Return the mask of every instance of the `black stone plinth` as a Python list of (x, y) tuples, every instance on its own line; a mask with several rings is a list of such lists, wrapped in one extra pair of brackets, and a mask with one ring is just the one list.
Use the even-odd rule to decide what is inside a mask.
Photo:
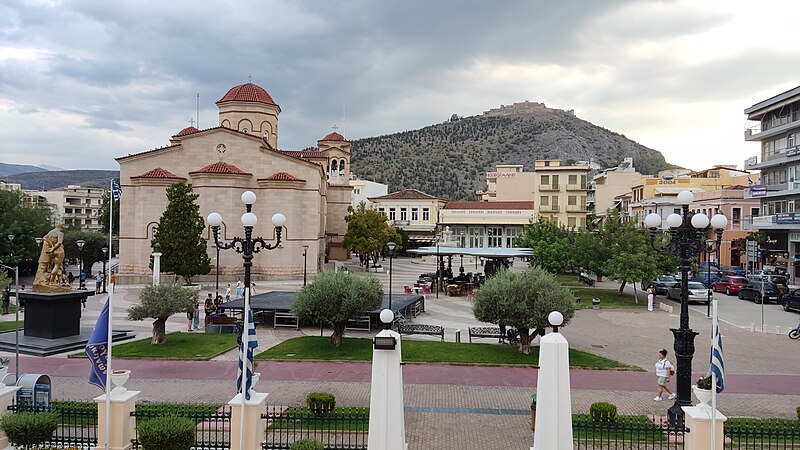
[[(56, 339), (48, 339), (42, 338), (25, 336), (21, 331), (18, 343), (19, 353), (34, 356), (48, 356), (67, 352), (83, 350), (87, 344), (93, 330), (92, 328), (83, 328), (79, 334), (67, 337)], [(15, 331), (0, 333), (0, 351), (14, 353), (17, 348), (17, 340), (15, 335)], [(114, 330), (112, 336), (112, 341), (115, 342), (134, 338), (136, 335), (126, 330)], [(27, 327), (27, 320), (23, 326)]]
[(56, 293), (19, 292), (20, 299), (25, 309), (25, 315), (24, 336), (48, 339), (56, 339), (79, 335), (80, 331), (81, 303), (94, 292), (87, 290), (77, 290), (68, 292)]

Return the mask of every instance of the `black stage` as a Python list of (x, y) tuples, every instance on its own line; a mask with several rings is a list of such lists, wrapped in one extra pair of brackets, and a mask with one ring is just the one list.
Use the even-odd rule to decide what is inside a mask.
[[(65, 352), (84, 349), (88, 341), (93, 330), (92, 328), (81, 328), (79, 333), (71, 336), (54, 339), (26, 336), (21, 328), (19, 335), (19, 350), (21, 354), (37, 356), (48, 356)], [(0, 351), (15, 353), (15, 337), (16, 331), (0, 332)], [(136, 337), (128, 331), (121, 330), (121, 331), (114, 330), (112, 337), (113, 342), (125, 340)]]

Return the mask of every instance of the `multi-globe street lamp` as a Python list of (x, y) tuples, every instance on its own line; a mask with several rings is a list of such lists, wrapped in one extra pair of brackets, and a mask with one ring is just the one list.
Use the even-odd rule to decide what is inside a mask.
[(662, 225), (662, 217), (656, 213), (647, 214), (645, 224), (650, 230), (650, 244), (655, 250), (675, 253), (680, 257), (681, 287), (681, 304), (679, 328), (672, 328), (677, 366), (677, 397), (674, 404), (668, 409), (668, 418), (672, 425), (682, 427), (684, 423), (684, 413), (682, 407), (691, 405), (692, 358), (695, 350), (694, 339), (698, 333), (689, 328), (688, 291), (688, 283), (691, 264), (696, 255), (709, 249), (705, 241), (706, 233), (709, 223), (716, 232), (716, 241), (711, 245), (719, 248), (727, 219), (723, 214), (716, 214), (709, 220), (708, 216), (701, 213), (689, 216), (689, 205), (695, 197), (689, 190), (678, 193), (677, 202), (682, 208), (682, 214), (673, 213), (667, 217), (666, 222), (669, 227), (670, 242), (663, 246), (656, 246), (655, 239), (657, 231)]
[(396, 247), (396, 242), (388, 242), (386, 245), (389, 250), (390, 261), (389, 274), (389, 286), (388, 309), (392, 311), (392, 262), (394, 254), (394, 251)]

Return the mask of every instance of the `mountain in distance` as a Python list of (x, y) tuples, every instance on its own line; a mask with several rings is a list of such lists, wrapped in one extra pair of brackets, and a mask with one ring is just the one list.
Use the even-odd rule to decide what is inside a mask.
[(603, 168), (616, 166), (626, 157), (633, 157), (635, 169), (644, 174), (655, 174), (660, 170), (678, 167), (666, 162), (662, 154), (616, 133), (576, 117), (572, 111), (549, 108), (543, 104), (528, 101), (487, 111), (482, 116), (460, 117), (454, 114), (449, 121), (419, 129), (353, 141), (352, 172), (362, 179), (388, 184), (390, 192), (410, 188), (414, 188), (438, 197), (461, 200), (476, 200), (476, 191), (486, 187), (485, 172), (494, 171), (496, 164), (523, 164), (526, 171), (533, 171), (535, 159), (560, 159), (563, 166), (586, 160)]
[(22, 173), (37, 172), (43, 172), (48, 170), (48, 169), (31, 165), (12, 164), (4, 163), (0, 163), (0, 177)]
[(111, 170), (65, 170), (61, 171), (54, 171), (34, 172), (18, 174), (5, 177), (11, 183), (21, 183), (22, 189), (31, 190), (51, 190), (61, 188), (70, 185), (77, 185), (89, 187), (96, 187), (109, 189), (110, 179), (119, 180), (119, 171)]
[(41, 164), (37, 167), (50, 171), (60, 171), (64, 170), (64, 169), (60, 167), (52, 166), (44, 164)]

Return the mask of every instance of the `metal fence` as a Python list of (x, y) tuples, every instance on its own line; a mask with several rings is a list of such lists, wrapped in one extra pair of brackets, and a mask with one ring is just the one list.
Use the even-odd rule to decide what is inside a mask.
[(358, 450), (367, 448), (367, 437), (369, 425), (369, 412), (367, 408), (346, 408), (338, 407), (326, 414), (316, 414), (310, 411), (305, 407), (293, 407), (269, 406), (266, 413), (261, 416), (265, 422), (265, 439), (262, 445), (262, 449), (276, 449), (285, 450), (290, 448), (291, 443), (303, 439), (315, 439), (323, 443), (327, 450)]
[[(196, 435), (194, 449), (211, 450), (230, 448), (230, 436), (231, 410), (230, 406), (199, 404), (154, 404), (142, 403), (136, 405), (136, 410), (131, 412), (131, 416), (136, 418), (137, 422), (144, 421), (149, 419), (169, 417), (184, 418), (192, 420), (196, 423)], [(134, 449), (141, 448), (138, 438), (138, 430), (132, 442)]]
[(58, 401), (51, 403), (50, 408), (38, 408), (25, 404), (19, 404), (15, 402), (8, 406), (8, 410), (14, 412), (31, 412), (35, 413), (50, 412), (56, 415), (58, 422), (58, 426), (50, 439), (39, 446), (47, 448), (53, 447), (62, 448), (95, 449), (97, 442), (97, 405), (93, 402)]
[(684, 435), (688, 430), (671, 428), (666, 418), (641, 416), (618, 416), (614, 421), (608, 422), (595, 421), (588, 415), (573, 415), (573, 438), (576, 450), (589, 450), (610, 449), (621, 450), (638, 449), (657, 450), (668, 449), (672, 450), (683, 449)]
[(730, 418), (724, 425), (724, 432), (725, 436), (724, 449), (753, 450), (777, 449), (782, 450), (795, 449), (800, 450), (800, 420)]

